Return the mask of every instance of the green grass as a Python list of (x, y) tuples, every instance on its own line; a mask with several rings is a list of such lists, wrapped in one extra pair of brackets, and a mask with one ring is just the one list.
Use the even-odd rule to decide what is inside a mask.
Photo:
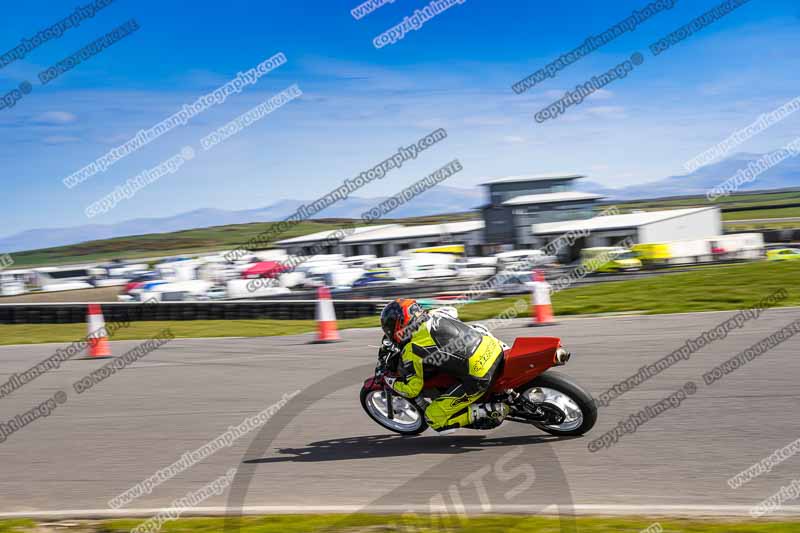
[[(240, 533), (398, 533), (447, 531), (453, 533), (558, 533), (562, 531), (559, 519), (548, 517), (494, 516), (466, 518), (456, 516), (442, 517), (374, 515), (360, 514), (356, 515), (306, 515), (247, 517), (239, 518)], [(638, 533), (657, 522), (668, 533), (785, 533), (798, 531), (800, 523), (772, 521), (676, 520), (636, 518), (603, 518), (581, 517), (575, 519), (576, 533)], [(165, 523), (161, 530), (165, 533), (215, 533), (224, 531), (225, 518), (189, 518)], [(69, 529), (77, 533), (126, 533), (143, 521), (137, 520), (114, 520), (97, 522), (86, 522)], [(0, 521), (0, 532), (23, 531), (33, 533), (34, 529), (4, 529)], [(45, 528), (36, 531), (48, 532), (57, 530)]]
[(790, 296), (779, 305), (786, 306), (800, 305), (800, 292), (796, 289), (800, 266), (760, 261), (749, 264), (698, 269), (692, 272), (671, 274), (628, 281), (603, 283), (557, 292), (553, 298), (554, 309), (558, 315), (610, 312), (618, 312), (639, 310), (651, 314), (696, 311), (710, 311), (739, 309), (748, 307), (778, 289), (785, 288)]
[[(718, 198), (713, 203), (724, 209), (734, 207), (778, 206), (783, 204), (800, 202), (800, 191), (788, 191), (784, 192), (740, 193)], [(641, 209), (674, 208), (681, 207), (700, 207), (712, 205), (704, 196), (693, 196), (688, 198), (623, 202), (615, 204), (620, 208)]]
[[(135, 340), (149, 338), (166, 328), (170, 329), (176, 338), (237, 337), (247, 337), (292, 335), (316, 331), (316, 323), (312, 320), (265, 320), (207, 320), (185, 321), (147, 321), (131, 322), (129, 327), (118, 330), (112, 335), (111, 340)], [(86, 336), (86, 324), (36, 324), (0, 325), (0, 345), (45, 343), (50, 342), (70, 342), (78, 340)], [(338, 320), (339, 328), (354, 328), (379, 326), (378, 317), (367, 317), (358, 319)]]
[[(557, 316), (603, 313), (640, 312), (650, 314), (743, 309), (749, 307), (778, 289), (785, 288), (790, 297), (780, 302), (780, 306), (800, 306), (800, 291), (795, 289), (796, 281), (800, 275), (800, 262), (775, 263), (761, 261), (742, 265), (709, 266), (684, 273), (667, 274), (655, 277), (616, 282), (607, 282), (559, 291), (552, 296), (554, 310)], [(211, 320), (201, 321), (131, 322), (130, 327), (117, 331), (112, 340), (148, 339), (167, 326), (179, 338), (238, 336), (248, 337), (298, 334), (315, 331), (317, 326), (313, 320)], [(0, 325), (0, 345), (51, 342), (71, 342), (86, 335), (85, 324), (28, 324), (24, 325)], [(521, 298), (525, 301), (525, 309), (518, 317), (530, 316), (528, 309), (529, 296), (498, 299), (463, 305), (459, 309), (459, 316), (466, 321), (487, 320), (502, 314)], [(378, 327), (378, 316), (338, 321), (339, 328)]]
[[(728, 265), (699, 268), (691, 272), (671, 274), (627, 281), (601, 283), (559, 291), (551, 296), (556, 316), (603, 313), (642, 312), (646, 314), (656, 314), (701, 311), (735, 310), (751, 306), (762, 298), (781, 288), (785, 288), (790, 296), (779, 305), (785, 306), (800, 305), (800, 291), (794, 290), (800, 271), (800, 264), (784, 264), (761, 262), (732, 266)], [(463, 306), (459, 315), (466, 320), (481, 320), (489, 316), (498, 316), (516, 300), (508, 298)]]
[(25, 519), (14, 519), (12, 520), (0, 520), (0, 533), (34, 532), (36, 524), (34, 521)]

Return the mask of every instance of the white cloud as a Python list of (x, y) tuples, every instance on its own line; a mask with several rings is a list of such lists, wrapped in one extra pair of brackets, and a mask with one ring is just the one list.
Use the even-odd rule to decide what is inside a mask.
[(49, 111), (36, 115), (33, 119), (33, 123), (44, 125), (64, 125), (72, 123), (77, 120), (77, 116), (72, 113), (64, 111)]
[(525, 138), (518, 136), (510, 135), (508, 136), (503, 137), (504, 142), (511, 144), (525, 143)]

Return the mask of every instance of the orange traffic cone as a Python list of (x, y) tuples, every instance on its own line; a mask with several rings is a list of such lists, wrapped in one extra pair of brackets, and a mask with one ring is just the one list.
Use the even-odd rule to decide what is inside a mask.
[(333, 304), (328, 287), (318, 287), (317, 314), (318, 334), (317, 339), (312, 343), (327, 343), (338, 342), (340, 338), (337, 328), (334, 305)]
[(533, 284), (531, 305), (532, 303), (531, 315), (533, 319), (531, 326), (542, 326), (554, 324), (552, 307), (550, 298), (551, 288), (550, 284), (546, 282), (544, 275), (542, 271), (535, 271), (533, 277)]
[(88, 314), (87, 318), (88, 330), (87, 341), (88, 339), (88, 354), (89, 358), (107, 357), (111, 356), (110, 346), (108, 340), (108, 334), (105, 325), (104, 318), (100, 304), (90, 303), (88, 307)]

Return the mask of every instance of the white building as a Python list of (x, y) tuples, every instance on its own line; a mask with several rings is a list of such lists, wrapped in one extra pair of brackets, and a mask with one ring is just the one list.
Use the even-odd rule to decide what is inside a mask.
[[(295, 255), (340, 254), (344, 254), (344, 247), (341, 241), (336, 241), (337, 230), (327, 230), (324, 231), (282, 240), (275, 242), (275, 245), (285, 250), (288, 254)], [(384, 228), (398, 226), (396, 223), (389, 225), (365, 226), (354, 228), (352, 236), (356, 236), (365, 232), (375, 231)]]
[(702, 239), (722, 234), (721, 212), (715, 207), (639, 212), (617, 215), (597, 216), (602, 208), (601, 195), (575, 190), (574, 183), (585, 176), (577, 174), (560, 174), (537, 176), (514, 176), (486, 181), (489, 202), (481, 208), (482, 220), (415, 226), (392, 224), (361, 227), (339, 241), (328, 240), (336, 231), (329, 231), (278, 241), (276, 245), (291, 254), (339, 253), (348, 256), (371, 254), (380, 257), (394, 256), (403, 250), (449, 244), (463, 244), (468, 256), (485, 255), (515, 249), (537, 249), (567, 233), (579, 231), (582, 235), (569, 248), (560, 250), (563, 259), (575, 259), (580, 248), (613, 245), (631, 236), (636, 243)]
[(545, 244), (563, 235), (576, 234), (585, 236), (578, 238), (569, 250), (563, 250), (563, 255), (575, 257), (582, 247), (612, 246), (629, 237), (636, 243), (652, 243), (710, 238), (722, 234), (722, 222), (719, 208), (715, 206), (710, 207), (637, 212), (626, 214), (599, 216), (587, 219), (537, 224), (532, 225), (531, 234)]
[[(290, 254), (331, 253), (339, 253), (349, 256), (369, 254), (384, 257), (396, 255), (403, 250), (447, 244), (463, 244), (468, 255), (478, 255), (483, 239), (484, 221), (472, 221), (412, 226), (396, 224), (359, 227), (351, 234), (334, 244), (326, 242), (336, 231), (326, 231), (279, 241), (274, 244), (284, 249)], [(315, 249), (316, 246), (322, 246), (322, 250)]]
[(464, 244), (467, 255), (477, 255), (482, 242), (484, 225), (483, 221), (467, 221), (459, 222), (429, 225), (410, 226), (396, 225), (352, 235), (343, 239), (346, 255), (374, 254), (379, 257), (393, 256), (404, 250), (448, 244)]
[(604, 197), (596, 194), (574, 191), (565, 192), (535, 194), (518, 196), (506, 201), (501, 205), (512, 209), (514, 230), (514, 242), (520, 247), (535, 247), (538, 243), (531, 231), (531, 226), (541, 220), (551, 221), (560, 220), (573, 220), (578, 217), (593, 214), (593, 204)]

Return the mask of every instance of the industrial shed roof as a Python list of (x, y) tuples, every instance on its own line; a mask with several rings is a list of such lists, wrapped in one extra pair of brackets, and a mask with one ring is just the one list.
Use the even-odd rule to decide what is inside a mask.
[(650, 211), (616, 215), (599, 216), (588, 219), (558, 222), (536, 224), (532, 226), (533, 233), (537, 235), (574, 232), (581, 231), (597, 231), (619, 229), (637, 227), (716, 208), (715, 205), (711, 207)]
[(556, 203), (572, 201), (591, 200), (601, 199), (603, 196), (591, 193), (587, 193), (575, 191), (568, 191), (564, 192), (535, 194), (525, 195), (514, 197), (501, 204), (506, 206), (529, 205), (551, 203)]
[(455, 234), (459, 234), (482, 229), (485, 226), (483, 221), (472, 221), (428, 225), (412, 226), (402, 226), (398, 225), (384, 228), (376, 231), (351, 235), (342, 240), (343, 243), (351, 243), (377, 241), (408, 238), (416, 238), (440, 235), (444, 233)]
[(584, 175), (576, 174), (547, 174), (545, 175), (515, 175), (502, 178), (490, 179), (482, 183), (482, 185), (491, 185), (505, 183), (536, 181), (561, 180), (572, 180), (586, 177)]
[[(277, 241), (275, 244), (280, 245), (301, 244), (322, 241), (334, 235), (339, 230), (325, 230), (327, 231), (318, 232), (302, 236)], [(397, 224), (365, 226), (355, 228), (352, 236), (356, 236), (365, 233), (400, 226)]]

